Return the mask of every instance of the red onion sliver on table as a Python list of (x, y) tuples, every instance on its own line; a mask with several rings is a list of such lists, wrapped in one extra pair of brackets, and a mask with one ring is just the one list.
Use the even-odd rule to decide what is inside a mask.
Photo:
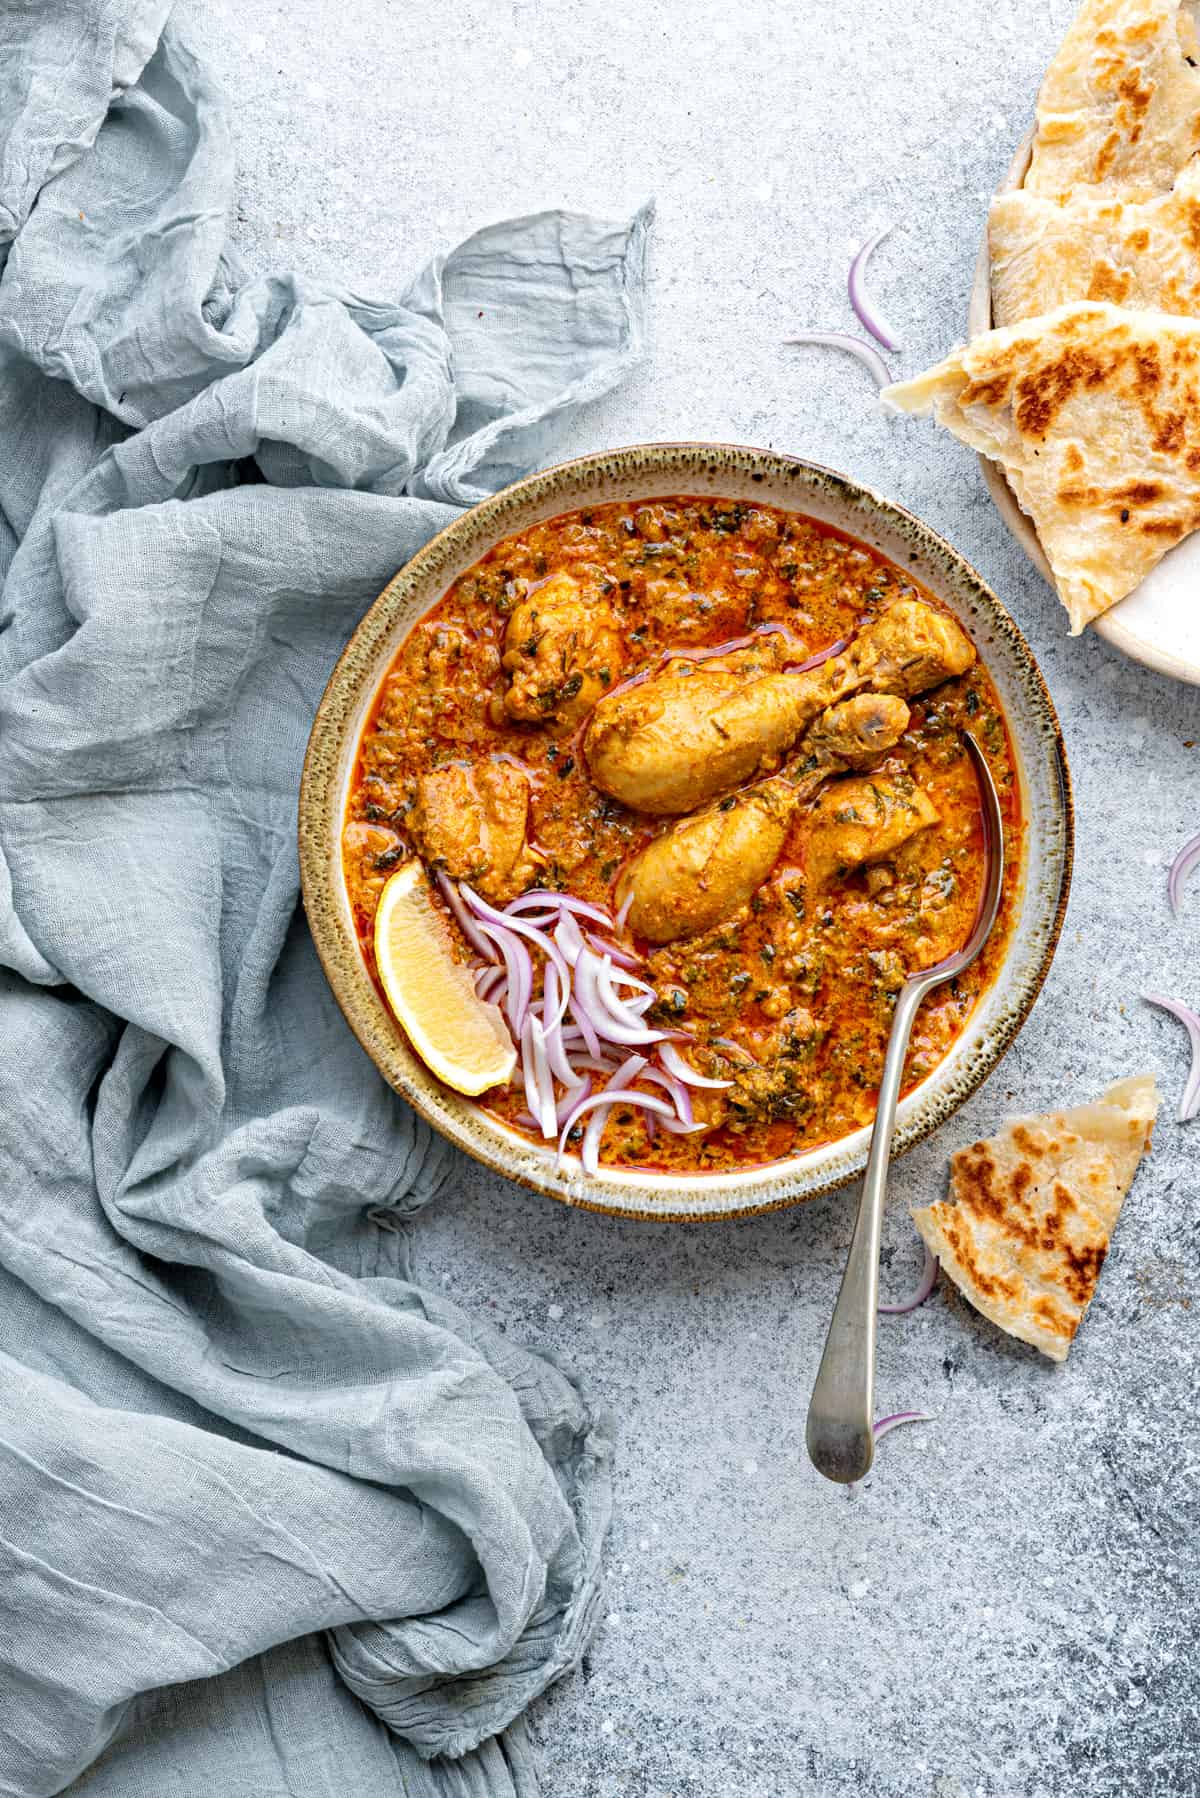
[(1182, 1094), (1176, 1120), (1181, 1123), (1191, 1121), (1200, 1109), (1200, 1017), (1195, 1010), (1183, 1003), (1161, 994), (1146, 992), (1141, 995), (1143, 1000), (1167, 1011), (1186, 1026), (1191, 1043), (1192, 1057), (1190, 1072)]
[(848, 277), (848, 292), (852, 307), (860, 321), (876, 340), (890, 351), (898, 351), (901, 347), (871, 302), (865, 288), (865, 276), (867, 265), (873, 252), (894, 227), (890, 223), (864, 243), (852, 261)]
[(910, 1313), (924, 1303), (931, 1294), (936, 1283), (939, 1264), (926, 1243), (924, 1247), (924, 1258), (921, 1275), (915, 1290), (907, 1299), (898, 1302), (878, 1304), (877, 1310), (881, 1315), (904, 1315)]
[(1200, 832), (1183, 846), (1172, 862), (1168, 876), (1168, 897), (1173, 914), (1178, 915), (1181, 901), (1183, 884), (1200, 860)]
[(922, 1421), (933, 1421), (931, 1414), (914, 1411), (905, 1411), (890, 1415), (875, 1422), (873, 1426), (874, 1441), (877, 1443), (894, 1429), (902, 1425)]
[(843, 350), (855, 356), (869, 370), (880, 389), (892, 384), (892, 376), (877, 349), (863, 339), (841, 333), (808, 331), (785, 340), (789, 345), (813, 345)]

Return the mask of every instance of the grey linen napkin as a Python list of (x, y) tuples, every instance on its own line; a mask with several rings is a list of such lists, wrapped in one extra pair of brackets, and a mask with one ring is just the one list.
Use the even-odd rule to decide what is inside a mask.
[(569, 1378), (410, 1279), (406, 1219), (456, 1174), (453, 1154), (384, 1086), (344, 1025), (320, 973), (298, 903), (294, 812), (303, 748), (323, 682), (358, 617), (400, 564), (452, 514), (548, 454), (547, 422), (613, 385), (640, 351), (645, 210), (623, 225), (552, 212), (483, 229), (386, 303), (297, 276), (247, 277), (225, 241), (233, 155), (220, 97), (157, 0), (12, 0), (0, 13), (0, 1443), (0, 1793), (190, 1798), (533, 1794), (537, 1781), (521, 1712), (580, 1655), (595, 1621), (609, 1494), (609, 1434)]

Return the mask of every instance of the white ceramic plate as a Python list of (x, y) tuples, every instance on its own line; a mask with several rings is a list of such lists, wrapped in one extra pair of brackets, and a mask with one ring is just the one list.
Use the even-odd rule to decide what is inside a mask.
[[(1172, 678), (1200, 686), (1200, 533), (1195, 533), (1168, 552), (1135, 591), (1089, 626), (1126, 656)], [(1021, 508), (999, 465), (981, 456), (984, 477), (994, 501), (1010, 531), (1039, 572), (1053, 586), (1052, 574), (1030, 518)], [(968, 310), (968, 331), (973, 338), (992, 328), (991, 272), (986, 225)], [(1032, 127), (1022, 141), (998, 192), (1003, 193), (1022, 186), (1030, 161), (1034, 131)]]

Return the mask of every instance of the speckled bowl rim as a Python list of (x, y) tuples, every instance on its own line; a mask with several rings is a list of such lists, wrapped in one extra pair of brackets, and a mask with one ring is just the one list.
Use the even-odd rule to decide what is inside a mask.
[[(1057, 714), (1031, 649), (1015, 621), (964, 557), (913, 513), (834, 470), (772, 451), (721, 443), (662, 442), (630, 446), (575, 459), (525, 478), (452, 520), (400, 570), (368, 611), (336, 664), (316, 714), (304, 763), (299, 802), (299, 857), (304, 904), (319, 959), (349, 1025), (384, 1078), (441, 1134), (494, 1172), (553, 1198), (606, 1215), (662, 1222), (691, 1222), (763, 1214), (823, 1196), (853, 1181), (864, 1169), (871, 1127), (788, 1160), (742, 1174), (691, 1176), (606, 1171), (587, 1180), (573, 1157), (557, 1172), (551, 1155), (438, 1083), (408, 1046), (368, 974), (355, 934), (341, 867), (340, 846), (349, 755), (397, 646), (397, 626), (420, 589), (428, 594), (403, 634), (460, 573), (504, 537), (541, 518), (593, 504), (639, 497), (638, 478), (669, 483), (677, 493), (720, 493), (710, 480), (724, 474), (736, 485), (771, 481), (762, 503), (804, 514), (806, 491), (847, 515), (838, 527), (853, 537), (855, 512), (912, 544), (909, 560), (932, 562), (1006, 641), (1050, 777), (1059, 869), (1054, 891), (1044, 891), (1023, 871), (1020, 905), (1036, 890), (1041, 896), (1042, 953), (1022, 974), (1019, 989), (948, 1090), (925, 1092), (944, 1072), (955, 1050), (902, 1103), (892, 1153), (901, 1155), (936, 1129), (976, 1091), (1014, 1041), (1042, 987), (1058, 943), (1069, 894), (1074, 852), (1074, 816), (1070, 774)], [(988, 992), (1006, 980), (1011, 947)], [(1026, 784), (1022, 747), (1016, 743), (1023, 790)], [(795, 489), (791, 504), (779, 489)]]

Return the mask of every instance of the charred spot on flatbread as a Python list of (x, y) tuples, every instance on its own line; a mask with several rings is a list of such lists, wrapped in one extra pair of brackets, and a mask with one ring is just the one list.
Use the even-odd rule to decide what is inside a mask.
[(1056, 1359), (1065, 1359), (1099, 1279), (1116, 1219), (1152, 1132), (1158, 1098), (1152, 1075), (1121, 1081), (1095, 1103), (1008, 1124), (997, 1136), (960, 1149), (951, 1160), (951, 1199), (913, 1212), (916, 1226), (942, 1268), (975, 1307), (1006, 1331)]
[(1026, 188), (1059, 203), (1067, 203), (1084, 188), (1120, 192), (1133, 199), (1167, 191), (1200, 142), (1200, 71), (1192, 65), (1196, 55), (1195, 27), (1178, 0), (1084, 0), (1043, 80), (1037, 108), (1037, 126)]
[(1193, 156), (1168, 191), (1140, 200), (1087, 187), (1078, 189), (1061, 202), (1022, 188), (997, 195), (989, 213), (989, 246), (994, 322), (999, 328), (1046, 314), (1075, 301), (1106, 302), (1133, 310), (1165, 311), (1191, 317), (1200, 312), (1200, 158)]
[(1016, 497), (1036, 527), (1075, 633), (1133, 589), (1165, 552), (1200, 524), (1200, 321), (1162, 313), (1131, 311), (1105, 303), (1080, 302), (1039, 318), (982, 335), (916, 380), (885, 390), (885, 401), (908, 412), (933, 412), (940, 424), (1003, 468)]

